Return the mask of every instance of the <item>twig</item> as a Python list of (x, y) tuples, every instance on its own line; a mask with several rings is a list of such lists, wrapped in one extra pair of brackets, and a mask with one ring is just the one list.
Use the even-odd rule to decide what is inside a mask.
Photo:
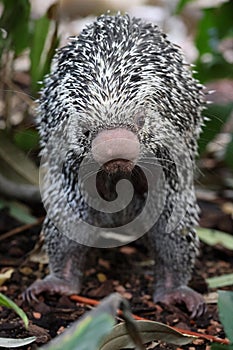
[(41, 197), (40, 193), (39, 186), (34, 185), (30, 184), (17, 183), (13, 181), (8, 179), (0, 173), (0, 194), (7, 197), (26, 201), (37, 203), (41, 202)]
[(7, 232), (2, 234), (0, 237), (0, 241), (4, 241), (3, 240), (20, 233), (29, 229), (42, 223), (44, 219), (44, 217), (41, 217), (35, 222), (31, 224), (26, 224), (13, 229)]
[[(205, 339), (210, 341), (213, 342), (229, 345), (230, 343), (228, 339), (224, 339), (210, 335), (201, 334), (196, 332), (186, 330), (175, 327), (170, 327), (177, 331), (183, 334), (184, 335), (190, 335)], [(92, 299), (91, 299), (77, 295), (71, 295), (70, 298), (72, 300), (81, 303), (96, 306), (100, 303), (99, 301)], [(151, 320), (141, 317), (138, 316), (133, 314), (134, 315), (132, 315), (135, 320), (138, 320), (151, 321)]]

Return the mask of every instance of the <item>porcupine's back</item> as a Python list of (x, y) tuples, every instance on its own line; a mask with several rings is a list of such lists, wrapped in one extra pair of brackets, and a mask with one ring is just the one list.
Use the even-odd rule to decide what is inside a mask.
[(52, 129), (59, 125), (62, 120), (71, 117), (77, 118), (77, 131), (81, 141), (84, 139), (82, 131), (90, 130), (90, 135), (87, 141), (91, 142), (91, 136), (98, 130), (118, 126), (128, 126), (132, 128), (135, 124), (134, 115), (135, 107), (141, 106), (155, 113), (139, 132), (138, 135), (143, 143), (149, 143), (148, 135), (155, 131), (161, 138), (161, 142), (168, 136), (171, 130), (173, 135), (175, 130), (180, 138), (185, 133), (194, 140), (199, 134), (202, 121), (200, 114), (203, 102), (202, 86), (193, 79), (189, 67), (183, 62), (183, 58), (179, 48), (167, 40), (165, 35), (159, 31), (158, 27), (152, 24), (145, 24), (141, 20), (120, 15), (113, 16), (107, 15), (101, 15), (94, 23), (87, 26), (79, 36), (71, 38), (67, 46), (59, 50), (55, 60), (52, 72), (46, 80), (40, 101), (38, 121), (42, 142), (47, 140)]
[[(169, 159), (164, 167), (166, 174), (167, 185), (176, 187), (174, 191), (180, 191), (171, 176), (175, 172), (169, 167), (179, 153), (185, 152), (186, 156), (177, 159), (187, 168), (191, 169), (196, 151), (196, 140), (199, 134), (202, 122), (201, 111), (203, 107), (203, 97), (202, 86), (193, 78), (189, 68), (184, 62), (179, 48), (168, 41), (163, 33), (154, 24), (146, 24), (139, 19), (131, 18), (127, 15), (121, 16), (102, 15), (92, 24), (87, 26), (78, 37), (73, 37), (66, 47), (59, 50), (55, 60), (52, 72), (45, 80), (45, 87), (41, 95), (39, 111), (39, 129), (44, 150), (48, 151), (47, 143), (54, 131), (60, 135), (58, 141), (52, 145), (55, 161), (58, 142), (70, 144), (71, 150), (66, 160), (65, 167), (65, 187), (69, 202), (74, 202), (73, 207), (77, 206), (84, 211), (86, 207), (79, 189), (77, 176), (80, 163), (92, 150), (92, 140), (102, 130), (118, 128), (125, 128), (131, 130), (136, 134), (143, 149), (153, 154), (159, 159)], [(56, 191), (58, 197), (54, 201), (57, 207), (62, 208), (60, 191)], [(175, 199), (184, 202), (189, 200), (190, 192), (184, 192), (184, 196)], [(145, 116), (142, 126), (137, 116), (140, 109)], [(68, 121), (69, 127), (64, 134), (64, 126)], [(192, 183), (192, 174), (186, 184)], [(194, 215), (196, 223), (196, 209), (193, 209)], [(54, 175), (54, 183), (59, 182)]]

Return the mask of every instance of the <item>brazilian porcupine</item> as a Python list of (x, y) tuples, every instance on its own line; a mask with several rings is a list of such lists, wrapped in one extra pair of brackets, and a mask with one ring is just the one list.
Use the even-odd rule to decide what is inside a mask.
[[(193, 185), (193, 170), (197, 147), (197, 142), (203, 121), (201, 114), (204, 104), (203, 86), (194, 79), (177, 46), (169, 42), (164, 34), (153, 24), (147, 24), (139, 19), (131, 18), (127, 15), (102, 15), (92, 24), (87, 26), (78, 37), (72, 37), (67, 46), (58, 51), (51, 74), (45, 80), (45, 86), (40, 97), (38, 118), (42, 149), (42, 155), (52, 155), (52, 160), (48, 166), (54, 170), (47, 189), (47, 196), (54, 199), (43, 228), (50, 265), (50, 275), (43, 280), (34, 282), (25, 293), (25, 299), (36, 299), (36, 295), (44, 291), (72, 294), (80, 291), (82, 271), (87, 247), (72, 240), (57, 227), (56, 218), (61, 215), (65, 230), (73, 219), (76, 224), (79, 219), (86, 220), (93, 225), (109, 227), (128, 223), (141, 209), (145, 202), (147, 187), (141, 170), (137, 168), (137, 160), (142, 158), (145, 150), (151, 153), (161, 166), (165, 180), (164, 187), (160, 189), (165, 197), (164, 207), (159, 219), (148, 229), (155, 263), (155, 284), (154, 301), (169, 303), (184, 302), (194, 317), (200, 315), (205, 309), (203, 297), (187, 286), (198, 249), (198, 240), (194, 228), (198, 220), (198, 210)], [(134, 187), (134, 198), (128, 207), (112, 218), (111, 214), (105, 213), (99, 216), (86, 204), (85, 197), (80, 191), (79, 174), (81, 161), (90, 153), (101, 166), (97, 179), (98, 192), (107, 200), (113, 200), (115, 193), (115, 186), (120, 177), (132, 180)], [(70, 145), (62, 169), (62, 177), (57, 177), (58, 167), (56, 158), (59, 142)], [(88, 232), (79, 232), (79, 224), (73, 226), (83, 238), (82, 243), (89, 240)], [(166, 224), (173, 211), (172, 230), (166, 229)], [(48, 143), (53, 134), (59, 134), (57, 141)], [(151, 216), (157, 208), (150, 206), (147, 212)], [(60, 192), (56, 186), (60, 181), (65, 192)], [(68, 122), (69, 126), (65, 134), (64, 122)], [(68, 214), (68, 206), (73, 208), (72, 215)], [(151, 193), (155, 198), (159, 193)]]

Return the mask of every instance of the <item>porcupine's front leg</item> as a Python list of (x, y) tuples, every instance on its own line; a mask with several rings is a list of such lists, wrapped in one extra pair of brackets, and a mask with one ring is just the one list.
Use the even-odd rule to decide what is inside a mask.
[(51, 221), (46, 219), (44, 225), (43, 229), (45, 237), (45, 244), (49, 259), (50, 274), (43, 279), (35, 281), (32, 285), (27, 288), (23, 295), (23, 298), (28, 301), (34, 300), (37, 301), (37, 295), (43, 292), (47, 292), (52, 295), (56, 293), (64, 295), (70, 295), (79, 292), (81, 287), (83, 266), (85, 262), (85, 257), (88, 247), (79, 244), (71, 240), (67, 236), (60, 234)]
[(205, 312), (205, 304), (203, 296), (187, 286), (190, 279), (198, 247), (198, 240), (195, 231), (193, 230), (185, 235), (180, 232), (172, 232), (163, 234), (151, 231), (150, 235), (150, 239), (153, 249), (153, 255), (155, 262), (155, 289), (153, 297), (155, 302), (161, 302), (168, 305), (171, 304), (179, 304), (184, 303), (191, 314), (191, 317), (197, 317)]

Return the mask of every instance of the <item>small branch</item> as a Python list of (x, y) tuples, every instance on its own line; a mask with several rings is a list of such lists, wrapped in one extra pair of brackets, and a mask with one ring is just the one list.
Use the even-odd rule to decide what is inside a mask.
[(4, 196), (16, 199), (32, 202), (38, 203), (42, 200), (41, 199), (39, 188), (38, 186), (27, 184), (16, 183), (6, 178), (2, 175), (0, 173), (0, 194)]
[[(183, 334), (184, 335), (190, 335), (205, 339), (210, 341), (213, 342), (229, 345), (230, 343), (228, 339), (224, 339), (210, 335), (201, 334), (196, 332), (186, 330), (175, 327), (170, 327), (177, 331)], [(81, 303), (89, 305), (97, 306), (100, 302), (96, 300), (92, 299), (91, 299), (77, 295), (71, 295), (70, 298), (72, 300)], [(134, 315), (132, 315), (135, 320), (138, 320), (151, 321), (151, 320), (141, 317), (138, 316), (133, 314)]]
[(35, 223), (30, 224), (26, 224), (11, 230), (7, 232), (2, 234), (0, 237), (0, 241), (2, 241), (8, 238), (20, 233), (38, 225), (42, 223), (44, 219), (44, 217), (40, 217)]

